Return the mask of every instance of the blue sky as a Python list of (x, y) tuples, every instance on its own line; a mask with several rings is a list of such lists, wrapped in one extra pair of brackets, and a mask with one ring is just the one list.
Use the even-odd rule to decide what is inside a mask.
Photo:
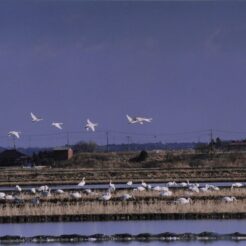
[[(50, 127), (52, 121), (64, 121), (64, 132), (73, 131), (70, 141), (75, 142), (79, 140), (94, 140), (101, 144), (105, 143), (105, 130), (111, 131), (110, 141), (115, 143), (126, 142), (126, 136), (131, 134), (133, 142), (158, 141), (193, 141), (209, 139), (207, 129), (225, 130), (229, 133), (214, 132), (223, 138), (245, 138), (246, 134), (245, 94), (246, 88), (246, 2), (240, 1), (82, 1), (37, 0), (29, 1), (1, 0), (0, 5), (0, 97), (1, 112), (0, 133), (0, 145), (9, 145), (12, 141), (6, 136), (9, 130), (22, 130), (22, 138), (17, 144), (24, 146), (60, 145), (66, 143), (66, 134), (57, 135), (57, 130)], [(142, 126), (128, 125), (125, 114), (153, 117), (153, 122)], [(99, 123), (97, 134), (86, 133), (83, 127), (87, 118)], [(45, 118), (40, 124), (32, 124), (29, 114), (31, 111)]]

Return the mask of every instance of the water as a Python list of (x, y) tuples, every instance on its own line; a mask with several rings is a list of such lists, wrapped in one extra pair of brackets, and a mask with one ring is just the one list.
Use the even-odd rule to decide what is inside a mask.
[[(94, 189), (98, 190), (103, 189), (108, 189), (108, 184), (87, 184), (83, 187), (80, 187), (76, 185), (52, 185), (49, 187), (53, 190), (60, 189), (66, 190), (87, 189)], [(136, 183), (134, 184), (130, 187), (128, 186), (124, 183), (120, 183), (115, 185), (116, 187), (116, 189), (129, 189), (136, 188), (141, 185), (139, 184), (141, 183)], [(208, 184), (214, 185), (220, 187), (231, 187), (232, 183), (235, 183), (233, 182), (212, 182)], [(9, 187), (11, 186), (2, 186), (1, 188), (0, 186), (0, 191), (14, 191), (16, 190), (15, 186)], [(153, 187), (158, 186), (165, 186), (168, 184), (166, 183), (147, 183), (149, 184)], [(33, 187), (37, 188), (40, 186), (23, 186), (22, 189), (28, 191)], [(198, 184), (201, 186), (199, 187), (202, 187), (206, 185), (207, 183), (202, 182)], [(180, 188), (179, 184), (178, 186), (173, 187), (175, 188)]]
[[(159, 241), (151, 242), (116, 242), (108, 241), (110, 242), (105, 242), (95, 243), (91, 242), (73, 243), (63, 244), (65, 243), (56, 243), (48, 244), (46, 245), (57, 246), (64, 246), (62, 245), (71, 246), (75, 246), (79, 245), (84, 246), (144, 246), (142, 245), (149, 246), (245, 246), (245, 241), (243, 242), (232, 242), (226, 241), (206, 242), (197, 242), (199, 241), (191, 242), (157, 242)], [(21, 245), (30, 246), (38, 246), (42, 244), (25, 243), (27, 244), (23, 244)]]
[(164, 232), (181, 233), (189, 232), (196, 233), (200, 233), (206, 231), (222, 234), (237, 232), (246, 233), (246, 220), (161, 220), (159, 221), (120, 221), (98, 222), (70, 222), (48, 223), (38, 223), (16, 224), (0, 224), (0, 236), (9, 235), (16, 235), (29, 237), (39, 235), (50, 235), (73, 234), (90, 235), (98, 233), (109, 235), (120, 233), (127, 233), (134, 234), (147, 233), (156, 234)]

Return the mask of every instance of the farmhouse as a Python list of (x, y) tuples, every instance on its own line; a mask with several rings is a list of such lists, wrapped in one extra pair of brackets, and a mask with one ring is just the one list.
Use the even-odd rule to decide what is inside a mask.
[(6, 150), (0, 153), (0, 166), (19, 166), (28, 165), (28, 164), (30, 161), (30, 157), (23, 153), (15, 149), (8, 149), (10, 150)]

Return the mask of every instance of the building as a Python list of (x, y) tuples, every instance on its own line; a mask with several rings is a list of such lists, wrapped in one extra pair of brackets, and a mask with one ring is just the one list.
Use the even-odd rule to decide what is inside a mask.
[(21, 166), (28, 165), (30, 162), (31, 158), (25, 154), (15, 149), (10, 149), (8, 150), (4, 150), (4, 151), (0, 153), (0, 166)]
[(53, 159), (56, 161), (60, 161), (67, 160), (71, 159), (73, 156), (73, 150), (71, 148), (67, 147), (56, 147), (58, 148), (54, 148), (52, 152)]

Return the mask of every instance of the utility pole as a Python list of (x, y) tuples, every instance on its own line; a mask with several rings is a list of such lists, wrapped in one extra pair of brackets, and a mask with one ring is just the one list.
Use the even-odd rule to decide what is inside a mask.
[(67, 147), (69, 147), (70, 143), (69, 139), (70, 140), (69, 138), (70, 136), (69, 137), (69, 132), (68, 130), (66, 134), (67, 140)]
[(210, 129), (210, 147), (211, 153), (213, 150), (213, 131), (214, 130)]
[(109, 151), (109, 131), (106, 131), (106, 147), (107, 145), (106, 150), (108, 153)]
[(13, 135), (13, 144), (14, 150), (16, 150), (16, 146), (15, 137)]
[(213, 138), (213, 131), (214, 130), (210, 129), (210, 142), (212, 142)]
[(130, 148), (130, 136), (126, 136), (127, 138), (127, 149), (129, 152)]

